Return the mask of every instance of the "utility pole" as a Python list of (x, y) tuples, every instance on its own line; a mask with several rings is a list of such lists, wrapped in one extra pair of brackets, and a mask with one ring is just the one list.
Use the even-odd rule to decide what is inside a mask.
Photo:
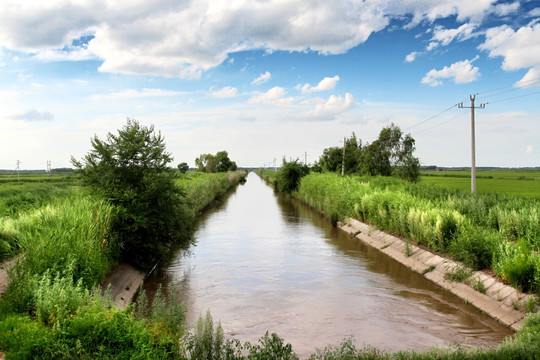
[(20, 179), (20, 160), (17, 160), (17, 181), (21, 180)]
[(51, 171), (52, 173), (51, 165), (51, 161), (49, 160), (47, 160), (47, 168), (46, 172), (49, 178), (50, 176), (51, 178)]
[(345, 164), (345, 151), (346, 137), (344, 137), (343, 149), (342, 162), (342, 170), (341, 175), (344, 176)]
[(481, 104), (476, 107), (474, 103), (476, 94), (474, 95), (470, 95), (471, 107), (463, 106), (463, 103), (458, 104), (458, 108), (471, 108), (471, 192), (474, 193), (476, 192), (476, 176), (475, 153), (475, 108), (481, 109), (485, 109), (485, 104)]

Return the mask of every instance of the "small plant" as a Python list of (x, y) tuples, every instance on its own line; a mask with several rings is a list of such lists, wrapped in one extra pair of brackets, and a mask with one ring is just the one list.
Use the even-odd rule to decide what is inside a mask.
[(410, 240), (406, 239), (408, 240), (405, 243), (405, 254), (408, 258), (409, 257), (413, 254), (412, 246), (411, 248)]
[(475, 279), (477, 280), (472, 281), (471, 285), (475, 290), (484, 294), (486, 293), (486, 288), (484, 282), (479, 278)]
[(524, 306), (526, 310), (528, 313), (532, 313), (535, 311), (537, 303), (538, 303), (538, 299), (534, 297), (530, 297), (525, 303)]
[(463, 282), (469, 278), (472, 274), (472, 272), (470, 269), (463, 266), (457, 266), (452, 270), (446, 273), (444, 277), (446, 279), (455, 282)]
[(436, 266), (432, 264), (433, 265), (431, 265), (422, 272), (422, 275), (424, 275), (435, 270)]

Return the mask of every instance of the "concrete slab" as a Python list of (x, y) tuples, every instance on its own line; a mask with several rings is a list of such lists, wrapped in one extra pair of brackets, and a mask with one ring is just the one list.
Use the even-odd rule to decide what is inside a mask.
[(120, 309), (124, 309), (133, 299), (139, 288), (143, 282), (146, 274), (137, 270), (131, 266), (126, 264), (120, 264), (111, 271), (102, 285), (103, 291), (109, 291), (112, 298)]

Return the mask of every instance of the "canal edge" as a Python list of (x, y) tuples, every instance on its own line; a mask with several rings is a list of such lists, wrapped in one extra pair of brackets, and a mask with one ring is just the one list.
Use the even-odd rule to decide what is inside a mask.
[(375, 229), (356, 219), (349, 218), (338, 224), (339, 228), (366, 244), (375, 248), (457, 296), (466, 302), (471, 304), (481, 311), (515, 331), (520, 330), (523, 326), (523, 320), (526, 314), (524, 311), (514, 309), (517, 304), (522, 304), (529, 300), (534, 295), (524, 293), (510, 286), (504, 284), (495, 278), (481, 271), (475, 271), (469, 279), (468, 283), (482, 282), (485, 289), (485, 293), (476, 290), (471, 286), (462, 282), (453, 282), (446, 279), (445, 274), (452, 271), (462, 263), (445, 258), (423, 249), (385, 232)]

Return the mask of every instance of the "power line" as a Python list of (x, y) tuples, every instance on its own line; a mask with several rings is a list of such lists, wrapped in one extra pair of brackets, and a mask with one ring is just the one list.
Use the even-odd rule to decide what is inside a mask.
[(437, 124), (431, 127), (421, 130), (417, 131), (416, 134), (425, 132), (433, 129), (443, 125), (459, 117), (461, 117), (467, 114), (469, 112), (463, 112), (443, 122)]
[(540, 93), (540, 91), (535, 91), (537, 92), (534, 92), (526, 94), (513, 97), (507, 98), (502, 99), (486, 103), (487, 104), (492, 104), (505, 101), (511, 100), (528, 96)]
[(436, 117), (437, 117), (450, 110), (458, 105), (459, 104), (455, 104), (450, 107), (435, 115), (416, 124), (404, 130), (409, 130), (416, 127), (433, 119)]
[[(476, 94), (478, 95), (482, 95), (483, 98), (488, 96), (483, 96), (484, 94), (488, 94), (497, 91), (509, 88), (521, 89), (532, 86), (539, 82), (540, 82), (540, 77), (535, 78), (523, 81), (520, 81), (511, 85), (509, 85), (486, 91)], [(527, 84), (527, 83), (531, 83), (532, 84)], [(488, 95), (491, 96), (493, 95)]]

